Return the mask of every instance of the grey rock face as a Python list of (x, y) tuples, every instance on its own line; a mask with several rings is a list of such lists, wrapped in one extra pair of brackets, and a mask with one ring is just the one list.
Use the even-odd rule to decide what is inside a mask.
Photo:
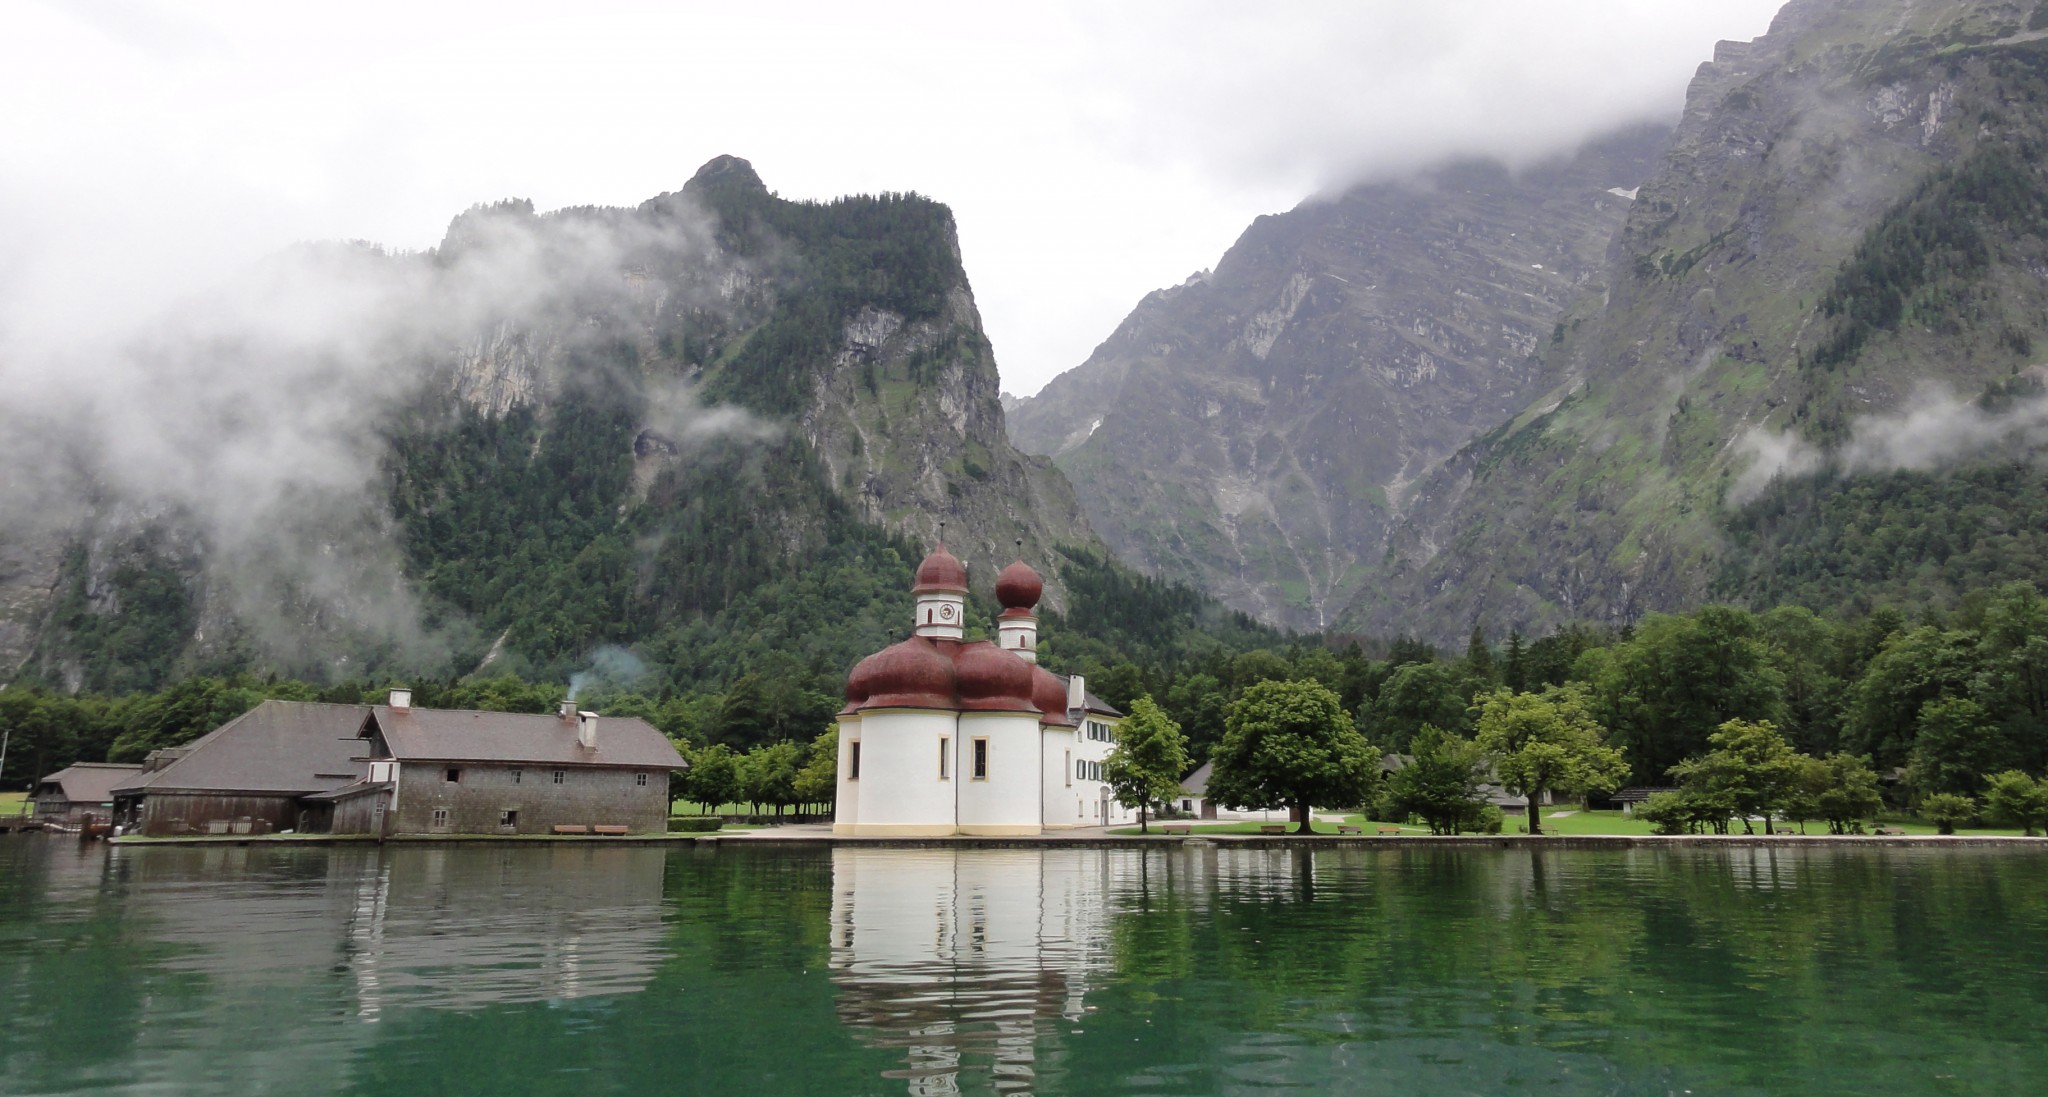
[(1453, 165), (1414, 181), (1365, 186), (1255, 221), (1212, 271), (1148, 296), (1086, 362), (1012, 408), (1009, 432), (1022, 450), (1053, 456), (1074, 485), (1090, 523), (1122, 559), (1153, 573), (1190, 582), (1267, 621), (1305, 628), (1328, 627), (1363, 590), (1423, 473), (1550, 386), (1540, 354), (1569, 302), (1599, 289), (1607, 245), (1664, 145), (1665, 131), (1647, 126), (1600, 141), (1569, 158), (1517, 173), (1483, 163)]
[(1346, 626), (1459, 638), (1477, 622), (1496, 636), (1517, 625), (1528, 633), (1574, 617), (1623, 624), (1649, 611), (1684, 608), (1706, 599), (1728, 549), (1722, 525), (1759, 456), (1747, 441), (1766, 435), (1825, 445), (1863, 416), (1899, 409), (1930, 383), (1967, 395), (2024, 369), (2048, 307), (2039, 239), (1996, 242), (1983, 272), (1914, 295), (1919, 320), (1876, 332), (1844, 360), (1812, 361), (1842, 320), (1821, 304), (1867, 234), (1915, 193), (1983, 153), (2040, 146), (2048, 119), (2020, 88), (2037, 84), (2041, 34), (2023, 29), (2031, 7), (2006, 3), (1795, 0), (1755, 43), (1724, 43), (1696, 75), (1669, 151), (1638, 193), (1599, 277), (1609, 292), (1576, 306), (1562, 338), (1544, 354), (1549, 389), (1433, 471), (1417, 486), (1380, 569), (1344, 617)]

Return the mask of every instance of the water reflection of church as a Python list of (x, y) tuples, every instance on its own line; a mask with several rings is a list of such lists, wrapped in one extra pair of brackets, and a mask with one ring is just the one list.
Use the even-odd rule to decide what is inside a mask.
[(1304, 850), (1187, 848), (1139, 852), (1127, 848), (935, 849), (834, 848), (830, 967), (840, 1019), (873, 1045), (901, 1049), (902, 1066), (887, 1075), (904, 1081), (913, 1097), (976, 1091), (1028, 1092), (1048, 1073), (1059, 1073), (1070, 1035), (1085, 1030), (1089, 992), (1106, 984), (1114, 973), (1113, 920), (1140, 912), (1148, 894), (1203, 906), (1214, 895), (1290, 891), (1298, 881)]
[(831, 966), (842, 1022), (867, 1031), (873, 1043), (903, 1049), (905, 1067), (889, 1076), (905, 1079), (912, 1095), (960, 1093), (962, 1074), (986, 1076), (980, 1086), (1001, 1091), (1029, 1090), (1048, 1060), (1059, 1056), (1060, 1032), (1081, 1022), (1091, 978), (1106, 967), (1107, 902), (1115, 876), (1133, 865), (1136, 859), (1093, 849), (915, 850), (840, 847), (833, 851)]

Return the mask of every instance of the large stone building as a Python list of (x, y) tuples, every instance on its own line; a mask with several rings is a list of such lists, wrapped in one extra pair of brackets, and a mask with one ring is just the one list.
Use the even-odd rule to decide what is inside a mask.
[(1019, 560), (997, 576), (997, 642), (965, 640), (967, 573), (963, 563), (940, 546), (916, 571), (914, 635), (861, 661), (849, 676), (839, 722), (839, 768), (834, 833), (853, 836), (1036, 835), (1048, 830), (1129, 822), (1136, 812), (1113, 799), (1101, 774), (1121, 713), (1089, 695), (1080, 676), (1064, 679), (1037, 665), (1037, 619), (1033, 610), (1043, 589), (1039, 575)]
[(360, 725), (358, 748), (368, 764), (362, 781), (319, 798), (333, 805), (328, 828), (335, 833), (434, 834), (660, 833), (667, 828), (670, 772), (687, 766), (667, 737), (640, 718), (600, 718), (565, 701), (556, 715), (413, 708), (407, 690), (392, 690), (389, 704), (371, 707)]
[(159, 751), (110, 790), (117, 820), (129, 831), (155, 835), (296, 831), (385, 836), (446, 834), (657, 833), (666, 830), (670, 771), (686, 766), (671, 742), (640, 718), (601, 718), (565, 702), (557, 715), (413, 708), (408, 690), (397, 689), (385, 705), (333, 705), (270, 700), (186, 746)]

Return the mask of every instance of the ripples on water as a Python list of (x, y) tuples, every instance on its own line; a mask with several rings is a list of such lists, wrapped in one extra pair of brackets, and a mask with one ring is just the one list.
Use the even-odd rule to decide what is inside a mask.
[(1205, 1093), (2002, 1093), (2048, 1092), (2048, 859), (1970, 850), (1724, 848), (1613, 853), (1197, 847), (1142, 850), (826, 850), (562, 845), (115, 848), (28, 836), (0, 840), (0, 1085), (3, 1093)]

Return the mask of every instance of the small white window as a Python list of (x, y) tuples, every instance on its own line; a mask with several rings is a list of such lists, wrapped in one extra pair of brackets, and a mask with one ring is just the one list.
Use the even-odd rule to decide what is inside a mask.
[(565, 771), (559, 770), (552, 771), (552, 783), (556, 785), (562, 785), (565, 781)]
[(635, 774), (636, 786), (645, 787), (648, 783), (648, 774), (643, 772)]
[(988, 740), (984, 738), (975, 738), (973, 742), (973, 766), (972, 777), (976, 780), (986, 780), (988, 776), (989, 760)]
[(447, 828), (449, 824), (450, 813), (448, 808), (435, 808), (432, 812), (432, 826), (438, 829)]
[(859, 740), (851, 740), (849, 744), (849, 765), (848, 780), (856, 780), (860, 779), (861, 745)]
[(938, 777), (942, 780), (949, 779), (949, 769), (950, 737), (941, 736), (938, 741)]
[(1063, 767), (1065, 775), (1065, 785), (1071, 786), (1076, 776), (1075, 768), (1072, 763), (1071, 752), (1067, 751), (1064, 756), (1066, 763)]
[(511, 782), (516, 785), (522, 783), (522, 770), (515, 768), (511, 770)]

